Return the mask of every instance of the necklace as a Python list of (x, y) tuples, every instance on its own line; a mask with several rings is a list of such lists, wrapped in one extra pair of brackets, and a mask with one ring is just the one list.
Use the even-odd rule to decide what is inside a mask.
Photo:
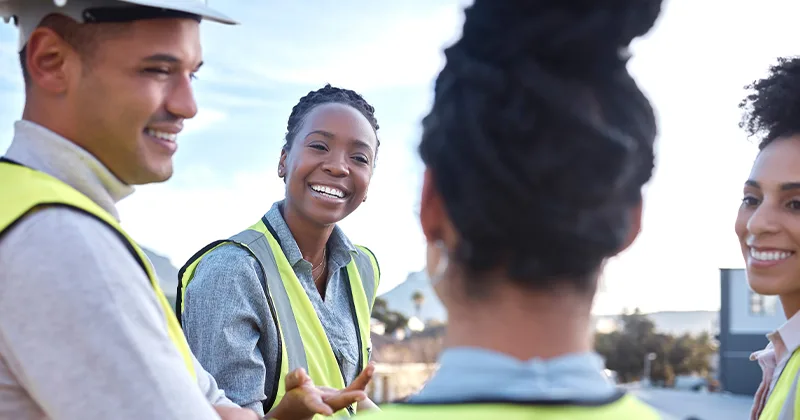
[[(327, 262), (326, 253), (327, 247), (323, 249), (323, 257), (321, 262), (315, 268), (312, 264), (312, 271), (311, 269), (312, 277), (313, 280), (316, 284), (316, 282), (321, 276), (325, 271), (325, 267), (327, 266)], [(314, 273), (320, 268), (322, 268), (322, 269), (316, 276)]]
[(318, 269), (321, 266), (326, 263), (326, 248), (324, 248), (323, 251), (323, 257), (321, 262), (315, 268), (312, 264), (312, 273)]
[(314, 282), (314, 283), (324, 274), (327, 264), (326, 260), (322, 260), (324, 261), (319, 265), (322, 266), (322, 269), (315, 277), (313, 273), (314, 270), (312, 270), (312, 278)]

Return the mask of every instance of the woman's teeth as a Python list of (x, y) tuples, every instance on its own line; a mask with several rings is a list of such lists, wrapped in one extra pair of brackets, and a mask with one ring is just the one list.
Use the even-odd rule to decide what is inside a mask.
[(794, 254), (793, 252), (781, 251), (758, 251), (752, 248), (750, 250), (750, 256), (756, 260), (767, 261), (776, 261), (785, 259), (789, 257)]
[(340, 198), (344, 198), (344, 192), (336, 188), (319, 185), (312, 185), (311, 187), (315, 192), (326, 194), (335, 197)]

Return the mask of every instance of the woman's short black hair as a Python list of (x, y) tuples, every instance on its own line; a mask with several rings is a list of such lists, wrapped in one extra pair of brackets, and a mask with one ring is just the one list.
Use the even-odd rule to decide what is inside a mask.
[(299, 131), (305, 117), (312, 109), (319, 105), (329, 103), (337, 103), (350, 106), (359, 111), (369, 122), (373, 129), (377, 132), (379, 126), (374, 114), (376, 110), (361, 95), (352, 90), (334, 87), (327, 83), (323, 88), (313, 91), (302, 97), (299, 101), (293, 108), (288, 121), (284, 149), (288, 150), (291, 148), (293, 140)]
[(436, 80), (434, 105), (423, 121), (423, 135), (419, 149), (460, 238), (454, 257), (470, 272), (476, 287), (487, 280), (478, 274), (503, 267), (512, 280), (533, 289), (546, 289), (566, 281), (585, 291), (592, 287), (595, 273), (605, 259), (618, 253), (630, 231), (632, 210), (641, 203), (641, 188), (650, 179), (654, 166), (654, 141), (658, 130), (653, 109), (627, 70), (628, 43), (649, 31), (660, 13), (661, 0), (477, 0), (467, 9), (462, 38), (445, 50), (446, 64)]

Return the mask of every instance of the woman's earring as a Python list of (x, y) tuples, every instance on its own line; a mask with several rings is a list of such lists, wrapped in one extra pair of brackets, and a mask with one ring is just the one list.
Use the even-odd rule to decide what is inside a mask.
[(433, 244), (438, 250), (439, 254), (438, 259), (436, 266), (430, 275), (430, 283), (434, 286), (441, 281), (448, 267), (449, 263), (449, 253), (447, 248), (445, 244), (442, 240), (438, 240)]

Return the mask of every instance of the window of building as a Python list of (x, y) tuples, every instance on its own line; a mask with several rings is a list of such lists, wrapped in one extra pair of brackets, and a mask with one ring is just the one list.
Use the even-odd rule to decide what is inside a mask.
[(749, 301), (750, 314), (761, 316), (772, 316), (777, 313), (779, 300), (777, 296), (766, 296), (758, 294), (750, 290), (749, 294), (750, 302)]

